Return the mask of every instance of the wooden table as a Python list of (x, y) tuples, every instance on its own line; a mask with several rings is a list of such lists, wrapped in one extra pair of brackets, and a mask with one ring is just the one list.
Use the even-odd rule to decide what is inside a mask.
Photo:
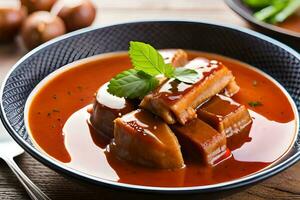
[[(94, 26), (126, 21), (150, 19), (166, 19), (197, 20), (212, 20), (220, 23), (229, 23), (244, 26), (248, 25), (236, 15), (220, 0), (124, 0), (100, 0), (95, 2), (99, 9), (98, 15), (96, 20)], [(34, 182), (53, 199), (116, 199), (120, 194), (114, 191), (112, 192), (84, 183), (80, 183), (72, 179), (63, 176), (46, 167), (38, 162), (26, 153), (17, 158), (17, 162), (24, 171), (30, 178)], [(247, 199), (300, 199), (300, 162), (287, 170), (279, 174), (248, 189), (235, 194), (224, 199), (234, 199), (238, 200)], [(4, 162), (0, 162), (0, 199), (29, 199), (24, 189), (13, 174), (5, 164)], [(26, 53), (25, 49), (19, 48), (19, 44), (10, 44), (12, 45), (0, 46), (0, 79), (1, 81), (10, 68), (20, 57)], [(130, 194), (131, 197), (135, 197), (135, 194)]]

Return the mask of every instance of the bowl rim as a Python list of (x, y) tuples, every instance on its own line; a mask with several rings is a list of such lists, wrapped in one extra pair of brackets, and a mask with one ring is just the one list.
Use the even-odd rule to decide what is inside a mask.
[[(247, 21), (252, 23), (262, 28), (267, 29), (273, 32), (282, 34), (283, 35), (295, 38), (300, 39), (300, 33), (283, 28), (270, 24), (256, 20), (253, 16), (246, 12), (233, 0), (224, 0), (225, 2), (228, 6), (232, 10), (237, 14)], [(247, 7), (246, 4), (245, 7)]]
[(72, 176), (76, 178), (100, 185), (118, 189), (139, 191), (157, 193), (197, 193), (227, 190), (245, 186), (263, 180), (280, 172), (294, 164), (300, 160), (300, 149), (293, 155), (282, 162), (253, 175), (223, 183), (202, 186), (182, 187), (159, 187), (136, 185), (117, 182), (99, 178), (74, 170), (56, 161), (56, 162), (50, 157), (32, 146), (21, 137), (11, 126), (5, 114), (2, 97), (6, 83), (12, 72), (22, 63), (27, 59), (39, 51), (55, 43), (77, 35), (83, 34), (95, 30), (117, 26), (124, 26), (132, 24), (163, 23), (172, 23), (176, 24), (180, 23), (189, 24), (201, 24), (209, 26), (216, 26), (241, 32), (268, 42), (283, 49), (294, 56), (300, 61), (300, 55), (294, 50), (286, 45), (260, 33), (241, 27), (233, 25), (226, 25), (209, 21), (196, 21), (174, 20), (152, 20), (148, 21), (134, 21), (102, 26), (87, 28), (69, 33), (59, 37), (39, 46), (22, 57), (11, 69), (7, 74), (1, 86), (0, 95), (1, 104), (0, 105), (0, 116), (4, 126), (9, 133), (17, 143), (29, 153), (29, 154), (42, 163), (51, 168)]

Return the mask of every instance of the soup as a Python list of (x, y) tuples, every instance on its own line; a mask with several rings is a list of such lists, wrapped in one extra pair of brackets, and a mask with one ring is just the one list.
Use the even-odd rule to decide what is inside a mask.
[[(278, 85), (268, 76), (254, 68), (238, 61), (218, 55), (201, 52), (188, 51), (188, 61), (197, 58), (203, 60), (216, 60), (226, 66), (232, 72), (239, 87), (239, 91), (230, 98), (233, 103), (229, 105), (243, 105), (243, 112), (250, 113), (251, 124), (247, 123), (238, 134), (228, 135), (225, 142), (222, 138), (226, 138), (218, 129), (211, 128), (212, 124), (202, 122), (196, 125), (203, 127), (214, 134), (218, 134), (219, 141), (222, 155), (214, 158), (206, 157), (206, 163), (189, 155), (188, 151), (183, 153), (183, 161), (178, 158), (184, 165), (172, 168), (156, 167), (151, 167), (117, 156), (110, 148), (111, 137), (116, 137), (116, 131), (105, 138), (91, 122), (91, 113), (95, 114), (95, 103), (93, 113), (93, 103), (95, 99), (95, 92), (117, 74), (132, 67), (128, 54), (124, 52), (100, 55), (72, 64), (59, 70), (41, 82), (31, 95), (27, 103), (26, 122), (34, 143), (39, 149), (65, 165), (78, 171), (104, 179), (125, 183), (149, 186), (178, 187), (207, 185), (229, 181), (250, 175), (266, 168), (279, 159), (288, 151), (296, 137), (297, 122), (294, 108), (286, 95)], [(119, 116), (120, 124), (130, 118), (145, 115), (138, 123), (147, 123), (153, 114), (141, 114), (140, 108), (133, 102), (134, 115), (123, 114)], [(212, 97), (219, 99), (206, 101), (201, 105), (202, 111), (197, 110), (198, 116), (205, 115), (205, 112), (214, 112), (211, 106), (214, 102), (223, 100), (222, 95)], [(155, 117), (154, 129), (166, 129), (163, 117)], [(179, 134), (183, 131), (185, 126), (176, 123), (172, 125), (168, 123), (172, 130)], [(167, 61), (175, 50), (163, 50), (162, 53)], [(164, 140), (167, 135), (156, 135), (160, 140)], [(173, 155), (178, 155), (178, 152), (167, 152)], [(168, 146), (177, 146), (173, 142)], [(224, 142), (227, 147), (223, 150)], [(179, 140), (181, 146), (185, 145)], [(162, 167), (167, 165), (159, 163)], [(217, 65), (215, 61), (211, 65)], [(143, 149), (148, 150), (146, 145)], [(175, 122), (179, 119), (175, 117)]]

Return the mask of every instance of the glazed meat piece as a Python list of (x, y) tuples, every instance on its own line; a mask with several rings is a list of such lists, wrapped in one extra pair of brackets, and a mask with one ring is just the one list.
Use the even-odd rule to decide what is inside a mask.
[(114, 140), (110, 146), (110, 150), (121, 158), (134, 162), (138, 164), (156, 168), (179, 168), (184, 166), (184, 162), (182, 156), (179, 144), (176, 137), (167, 124), (163, 122), (160, 118), (145, 110), (138, 109), (119, 118), (114, 121)]
[(200, 107), (197, 112), (199, 118), (209, 124), (213, 127), (218, 131), (225, 134), (227, 138), (242, 131), (247, 125), (251, 124), (252, 120), (250, 115), (246, 107), (236, 102), (232, 99), (223, 95), (216, 95), (207, 102)]
[(183, 149), (187, 154), (191, 156), (200, 158), (205, 164), (210, 165), (214, 165), (216, 161), (222, 157), (226, 152), (226, 138), (224, 134), (218, 132), (209, 125), (201, 120), (196, 118), (184, 125), (176, 124), (171, 126), (179, 141)]
[(188, 61), (188, 56), (186, 52), (180, 49), (178, 50), (177, 50), (171, 60), (171, 64), (175, 67), (180, 67), (186, 65)]
[(121, 116), (134, 110), (134, 106), (132, 102), (129, 101), (124, 98), (122, 98), (114, 96), (107, 92), (107, 89), (108, 83), (107, 83), (100, 87), (96, 94), (95, 100), (93, 106), (93, 108), (91, 112), (90, 121), (91, 124), (97, 132), (108, 137), (109, 138), (113, 138), (113, 122), (116, 118)]
[(207, 64), (203, 63), (203, 59), (195, 59), (188, 63), (185, 67), (198, 70), (200, 76), (197, 82), (193, 84), (188, 84), (172, 79), (167, 80), (153, 91), (144, 97), (140, 105), (142, 107), (154, 113), (162, 118), (169, 124), (173, 124), (177, 121), (182, 124), (184, 124), (189, 120), (196, 118), (197, 116), (195, 109), (205, 101), (223, 90), (234, 77), (229, 69), (221, 63), (213, 60)]
[[(239, 91), (239, 89), (240, 89), (235, 80), (235, 79), (234, 75), (233, 77), (230, 81), (226, 87), (225, 87), (223, 92), (225, 96), (231, 97)], [(200, 67), (206, 67), (208, 65), (210, 61), (207, 59), (203, 57), (199, 57), (192, 60), (185, 65), (185, 67), (190, 68), (194, 68), (195, 66)]]
[(240, 88), (236, 82), (234, 77), (225, 88), (224, 91), (224, 95), (228, 97), (232, 97), (234, 95), (238, 92)]
[(176, 50), (161, 50), (160, 52), (164, 59), (165, 63), (170, 63), (175, 67), (180, 67), (186, 65), (188, 62), (188, 54), (183, 50), (180, 49)]

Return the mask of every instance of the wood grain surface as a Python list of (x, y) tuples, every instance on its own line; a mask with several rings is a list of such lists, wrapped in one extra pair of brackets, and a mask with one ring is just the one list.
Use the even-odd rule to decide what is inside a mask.
[[(104, 25), (126, 21), (158, 19), (203, 20), (215, 21), (219, 23), (235, 24), (236, 25), (247, 27), (248, 25), (228, 8), (222, 0), (93, 0), (98, 8), (98, 14), (93, 26)], [(31, 180), (37, 184), (51, 199), (70, 199), (74, 200), (81, 199), (99, 199), (156, 199), (157, 197), (153, 196), (141, 197), (140, 194), (129, 192), (123, 192), (96, 186), (75, 180), (57, 173), (38, 162), (25, 152), (15, 160)], [(300, 163), (298, 163), (281, 173), (275, 176), (244, 190), (238, 191), (233, 194), (221, 199), (248, 200), (273, 199), (300, 199)], [(0, 199), (6, 200), (29, 199), (25, 191), (14, 175), (2, 160), (0, 163)], [(26, 51), (19, 42), (3, 46), (0, 46), (0, 80), (2, 80), (13, 64), (17, 62), (20, 57), (26, 53)], [(163, 196), (163, 199), (185, 199), (185, 196), (169, 197), (171, 196)], [(193, 199), (200, 199), (198, 196)], [(210, 199), (215, 199), (212, 195)]]

